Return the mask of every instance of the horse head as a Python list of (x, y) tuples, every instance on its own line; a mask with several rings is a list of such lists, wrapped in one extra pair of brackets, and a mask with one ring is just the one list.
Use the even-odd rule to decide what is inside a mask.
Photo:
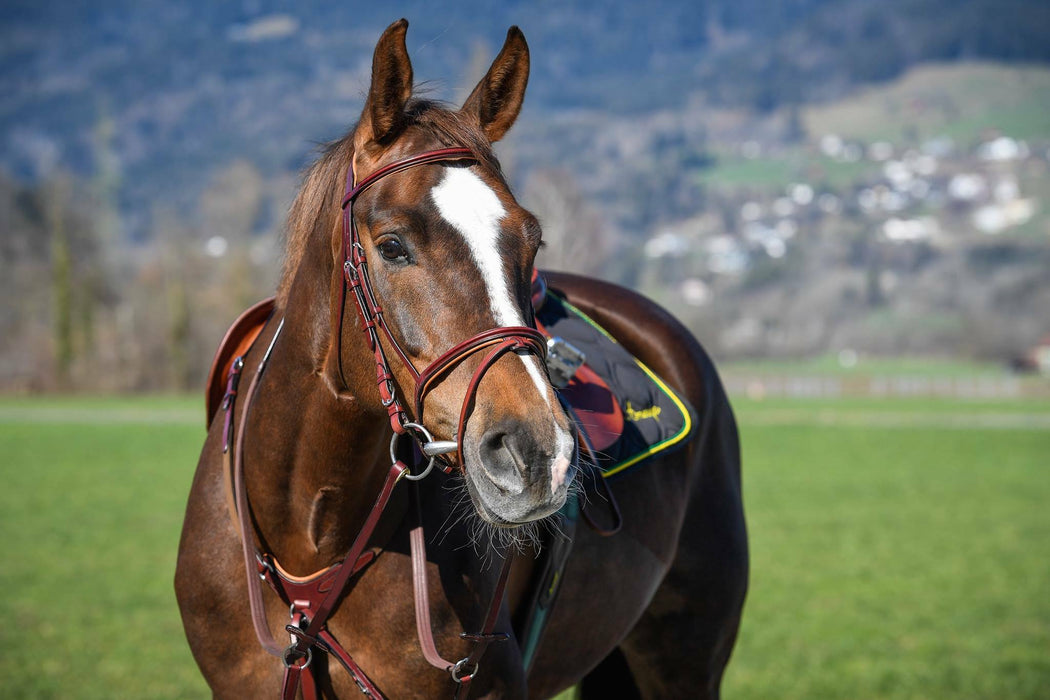
[[(388, 405), (394, 393), (403, 400), (405, 414), (437, 440), (453, 442), (470, 498), (482, 519), (496, 526), (513, 526), (549, 515), (563, 505), (572, 475), (575, 446), (570, 422), (549, 381), (542, 356), (542, 342), (527, 333), (532, 322), (531, 273), (541, 238), (540, 224), (512, 195), (491, 148), (513, 124), (520, 110), (529, 73), (529, 50), (520, 29), (511, 28), (500, 54), (459, 110), (412, 98), (413, 73), (405, 42), (407, 22), (403, 19), (387, 28), (374, 50), (371, 85), (360, 121), (350, 137), (347, 215), (342, 228), (335, 227), (332, 250), (337, 262), (331, 296), (338, 369), (361, 360), (362, 332), (351, 320), (359, 316), (354, 294), (380, 312), (383, 333), (374, 333), (393, 377), (383, 398)], [(451, 149), (458, 155), (399, 169), (396, 165), (421, 154)], [(348, 293), (341, 272), (352, 286), (363, 274), (363, 287)]]

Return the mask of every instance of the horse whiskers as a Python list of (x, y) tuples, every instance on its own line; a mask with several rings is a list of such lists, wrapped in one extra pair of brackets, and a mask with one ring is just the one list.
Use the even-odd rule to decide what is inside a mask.
[[(536, 524), (543, 527), (552, 537), (568, 539), (568, 537), (561, 528), (561, 518), (552, 516), (539, 520)], [(537, 548), (536, 557), (538, 558), (540, 553), (539, 548)]]
[(492, 564), (495, 559), (501, 559), (510, 554), (524, 554), (531, 550), (537, 552), (542, 548), (541, 527), (548, 527), (547, 518), (510, 527), (498, 527), (482, 519), (470, 503), (465, 509), (461, 500), (454, 509), (460, 510), (455, 520), (442, 534), (442, 542), (455, 527), (462, 523), (466, 529), (467, 539), (455, 549), (460, 550), (471, 546), (475, 555), (483, 560), (486, 568)]
[(470, 497), (465, 485), (465, 479), (460, 473), (450, 477), (442, 487), (449, 495), (449, 512), (438, 529), (439, 534), (438, 545), (444, 544), (447, 537), (459, 524), (470, 517), (474, 509), (470, 501)]
[(488, 568), (496, 561), (512, 555), (523, 555), (530, 551), (538, 553), (542, 545), (540, 534), (541, 523), (547, 518), (508, 528), (495, 526), (475, 516), (472, 520), (472, 534), (471, 541), (478, 556), (483, 559), (483, 567)]
[(567, 498), (575, 497), (581, 507), (585, 506), (589, 501), (587, 490), (584, 486), (582, 481), (585, 471), (589, 471), (593, 476), (592, 478), (602, 478), (600, 469), (595, 461), (586, 459), (581, 450), (577, 456), (578, 466), (576, 474), (569, 484)]
[[(462, 528), (466, 536), (463, 542), (452, 548), (458, 551), (471, 546), (475, 555), (484, 560), (484, 567), (489, 567), (496, 558), (501, 559), (509, 554), (523, 555), (531, 551), (537, 557), (542, 548), (545, 532), (553, 537), (563, 538), (567, 537), (561, 526), (561, 518), (557, 513), (534, 521), (511, 526), (497, 526), (481, 518), (473, 504), (462, 474), (456, 474), (448, 479), (442, 486), (447, 495), (449, 510), (438, 530), (435, 538), (437, 545), (444, 545), (450, 534)], [(579, 474), (568, 483), (568, 495), (585, 504), (588, 497)], [(588, 462), (581, 467), (593, 466)]]

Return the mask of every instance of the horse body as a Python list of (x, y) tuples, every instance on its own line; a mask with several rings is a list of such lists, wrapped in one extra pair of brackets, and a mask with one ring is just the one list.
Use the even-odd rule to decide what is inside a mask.
[[(490, 645), (470, 691), (471, 697), (543, 698), (581, 680), (587, 697), (623, 697), (630, 688), (646, 697), (714, 697), (735, 638), (746, 585), (747, 555), (740, 492), (739, 455), (732, 413), (710, 361), (690, 334), (657, 306), (622, 288), (568, 275), (550, 275), (550, 281), (693, 404), (702, 425), (689, 445), (614, 480), (611, 486), (623, 513), (623, 532), (604, 538), (581, 526), (542, 645), (527, 679), (516, 638)], [(289, 222), (298, 231), (274, 313), (285, 323), (250, 409), (244, 400), (235, 404), (233, 419), (244, 433), (244, 476), (257, 545), (294, 577), (320, 571), (345, 556), (389, 470), (390, 413), (378, 401), (375, 360), (352, 321), (344, 325), (338, 212), (346, 169), (367, 173), (399, 157), (475, 137), (472, 146), (499, 139), (517, 115), (529, 66), (523, 37), (514, 33), (459, 115), (473, 116), (462, 129), (447, 113), (409, 100), (411, 81), (402, 22), (388, 28), (376, 49), (372, 87), (361, 125), (329, 150), (310, 173)], [(551, 513), (563, 503), (572, 473), (565, 473), (563, 435), (569, 421), (526, 353), (507, 353), (485, 370), (474, 354), (443, 373), (420, 417), (440, 440), (460, 437), (461, 473), (428, 477), (417, 486), (419, 517), (428, 535), (429, 608), (438, 648), (448, 659), (464, 658), (472, 645), (459, 634), (477, 632), (500, 573), (499, 556), (487, 547), (518, 524)], [(482, 151), (476, 166), (439, 165), (392, 177), (374, 187), (355, 215), (366, 232), (363, 242), (376, 289), (411, 363), (430, 364), (441, 350), (487, 328), (529, 320), (528, 277), (536, 247), (535, 220), (515, 202)], [(239, 531), (231, 518), (224, 476), (222, 414), (211, 425), (190, 494), (176, 572), (176, 591), (192, 652), (216, 697), (273, 697), (282, 685), (283, 665), (259, 646), (248, 609), (248, 589)], [(355, 578), (326, 626), (387, 697), (448, 697), (452, 692), (449, 674), (425, 662), (417, 640), (408, 531), (417, 507), (406, 488), (397, 488), (370, 541), (383, 552)], [(526, 546), (516, 557), (496, 629), (509, 630), (528, 597), (533, 554)], [(317, 654), (319, 692), (329, 697), (357, 697), (351, 677)], [(241, 387), (251, 380), (278, 328), (272, 319), (247, 355)], [(271, 635), (284, 639), (288, 608), (267, 591), (264, 600)], [(487, 196), (499, 243), (483, 250), (485, 218), (464, 206)], [(400, 394), (414, 382), (407, 368), (391, 365)], [(483, 264), (495, 250), (506, 281)], [(447, 183), (459, 183), (451, 199), (439, 194)]]
[(584, 681), (584, 697), (630, 697), (632, 684), (643, 697), (686, 698), (717, 697), (720, 680), (734, 643), (746, 590), (748, 559), (741, 495), (739, 446), (734, 418), (713, 364), (693, 336), (662, 308), (637, 294), (611, 284), (567, 274), (547, 274), (551, 287), (566, 293), (571, 302), (597, 321), (631, 352), (689, 400), (701, 418), (696, 436), (683, 450), (653, 460), (610, 483), (623, 515), (623, 529), (613, 537), (601, 537), (588, 528), (579, 528), (564, 580), (560, 601), (541, 646), (529, 687), (531, 698), (548, 697), (563, 686), (543, 682), (548, 678), (564, 679), (555, 672), (568, 659), (578, 660), (588, 670), (607, 658), (615, 645), (621, 649)]

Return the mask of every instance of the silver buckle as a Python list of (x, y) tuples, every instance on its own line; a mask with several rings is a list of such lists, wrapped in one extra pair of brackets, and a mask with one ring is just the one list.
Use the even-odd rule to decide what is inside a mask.
[(561, 389), (567, 386), (580, 367), (584, 364), (587, 355), (561, 337), (552, 337), (547, 340), (547, 353), (546, 364), (552, 385), (557, 389)]

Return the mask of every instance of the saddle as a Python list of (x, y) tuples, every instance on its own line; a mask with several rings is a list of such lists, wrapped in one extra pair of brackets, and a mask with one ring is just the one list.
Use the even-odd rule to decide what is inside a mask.
[(548, 290), (540, 278), (534, 278), (534, 304), (538, 329), (548, 337), (569, 343), (585, 360), (561, 391), (572, 408), (576, 422), (586, 436), (592, 459), (604, 478), (622, 474), (653, 456), (680, 446), (692, 435), (696, 421), (692, 408), (643, 363), (632, 355), (605, 330), (556, 290)]
[(211, 425), (212, 420), (221, 407), (226, 390), (226, 382), (232, 364), (235, 358), (245, 355), (261, 332), (272, 314), (275, 304), (275, 297), (269, 297), (255, 304), (241, 314), (228, 329), (219, 345), (211, 363), (206, 386), (206, 428)]

